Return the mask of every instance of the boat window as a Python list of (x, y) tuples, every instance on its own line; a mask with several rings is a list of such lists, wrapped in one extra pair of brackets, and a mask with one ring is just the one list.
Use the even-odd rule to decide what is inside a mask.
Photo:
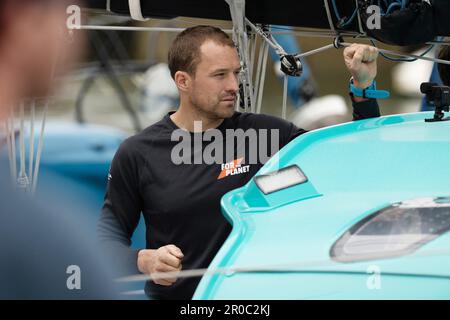
[(440, 198), (423, 198), (396, 203), (380, 210), (368, 216), (349, 229), (345, 234), (341, 236), (331, 249), (331, 258), (340, 262), (349, 262), (387, 258), (409, 254), (430, 241), (450, 230), (450, 197), (442, 197)]

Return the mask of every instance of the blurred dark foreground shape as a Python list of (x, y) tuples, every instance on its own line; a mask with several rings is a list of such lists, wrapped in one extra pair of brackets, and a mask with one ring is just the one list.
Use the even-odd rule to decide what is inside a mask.
[[(0, 160), (0, 299), (114, 299), (118, 297), (112, 277), (106, 270), (110, 270), (97, 247), (95, 236), (90, 230), (95, 230), (82, 221), (81, 206), (76, 208), (65, 203), (57, 204), (59, 191), (71, 192), (64, 182), (55, 180), (49, 198), (31, 199), (28, 194), (19, 192), (12, 187), (8, 163)], [(65, 72), (70, 64), (76, 60), (83, 48), (82, 34), (78, 32), (78, 40), (66, 41), (66, 8), (77, 1), (34, 1), (0, 0), (0, 123), (4, 122), (14, 107), (19, 105), (22, 100), (48, 96), (51, 92), (52, 80)]]

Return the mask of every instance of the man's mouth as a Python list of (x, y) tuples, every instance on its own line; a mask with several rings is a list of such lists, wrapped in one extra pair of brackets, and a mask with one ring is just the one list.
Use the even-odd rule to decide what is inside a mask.
[(222, 99), (221, 101), (229, 102), (233, 102), (237, 99), (236, 98), (235, 96), (230, 96), (232, 97), (227, 97)]

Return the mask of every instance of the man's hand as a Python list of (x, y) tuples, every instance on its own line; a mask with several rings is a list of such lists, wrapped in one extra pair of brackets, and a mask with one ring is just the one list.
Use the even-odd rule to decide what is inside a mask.
[[(167, 245), (160, 248), (156, 250), (143, 250), (139, 251), (137, 264), (140, 272), (150, 275), (154, 273), (169, 272), (177, 272), (181, 271), (182, 267), (181, 262), (184, 256), (182, 252), (179, 248), (174, 245)], [(157, 284), (165, 286), (170, 286), (177, 281), (177, 277), (173, 278), (158, 279), (153, 281)]]
[(366, 45), (360, 44), (353, 44), (349, 47), (346, 47), (343, 52), (345, 63), (353, 78), (354, 87), (355, 86), (359, 88), (364, 89), (371, 85), (377, 74), (377, 65), (378, 49), (374, 47)]

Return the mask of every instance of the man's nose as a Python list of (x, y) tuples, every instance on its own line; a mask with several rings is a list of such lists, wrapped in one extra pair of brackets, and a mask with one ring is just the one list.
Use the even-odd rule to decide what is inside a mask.
[(237, 75), (233, 74), (228, 78), (227, 84), (226, 91), (237, 93), (239, 89), (239, 80)]

